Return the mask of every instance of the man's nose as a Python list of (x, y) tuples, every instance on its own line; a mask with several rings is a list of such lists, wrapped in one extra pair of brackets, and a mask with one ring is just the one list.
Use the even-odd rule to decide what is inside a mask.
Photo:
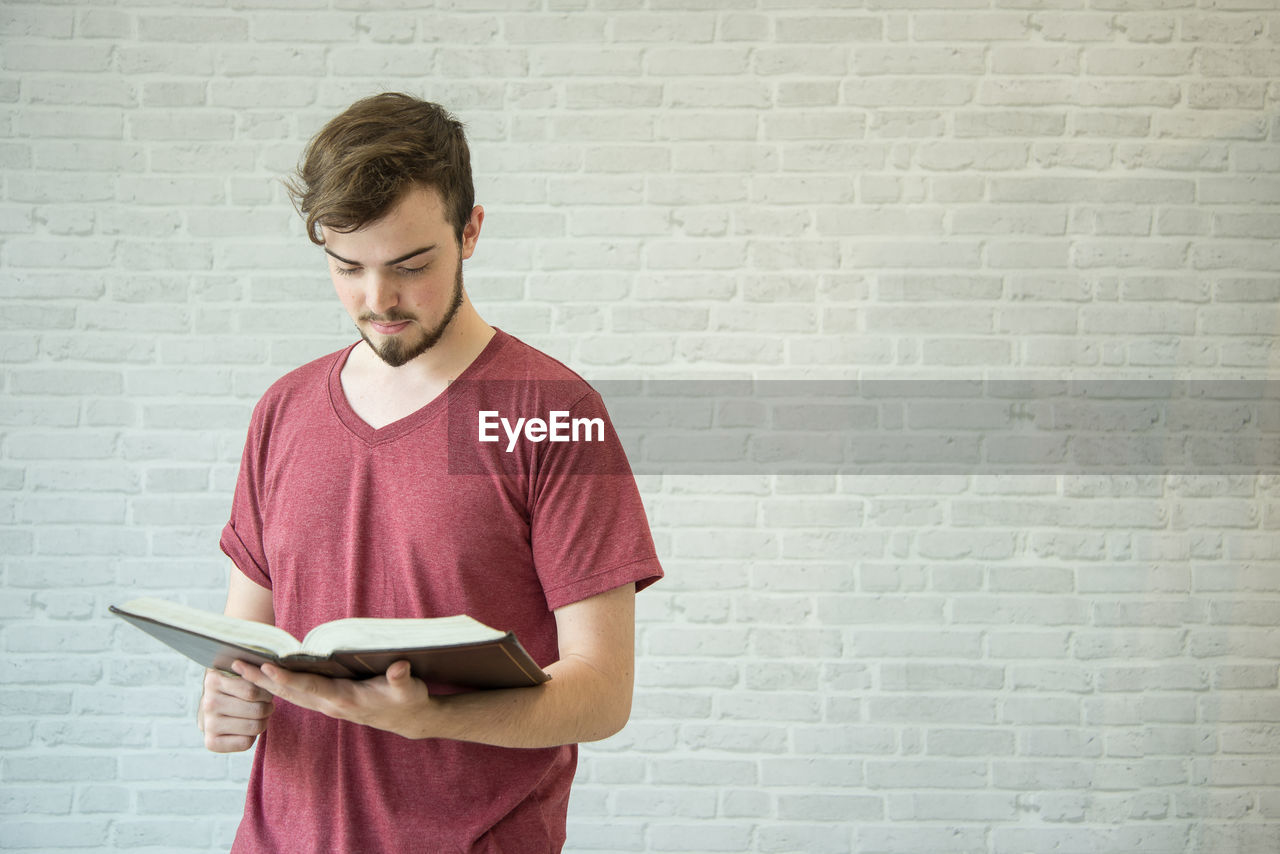
[(367, 273), (365, 287), (365, 302), (369, 311), (375, 314), (382, 314), (398, 304), (398, 292), (389, 272), (373, 270)]

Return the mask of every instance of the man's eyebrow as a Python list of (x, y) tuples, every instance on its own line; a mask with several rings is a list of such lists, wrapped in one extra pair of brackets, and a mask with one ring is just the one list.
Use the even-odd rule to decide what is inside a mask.
[[(399, 257), (386, 262), (385, 266), (392, 266), (414, 257), (418, 255), (423, 254), (436, 248), (436, 244), (432, 244), (427, 246), (416, 249)], [(354, 266), (364, 266), (359, 262), (350, 260), (338, 255), (327, 247), (323, 247), (325, 252), (335, 259), (347, 264)]]

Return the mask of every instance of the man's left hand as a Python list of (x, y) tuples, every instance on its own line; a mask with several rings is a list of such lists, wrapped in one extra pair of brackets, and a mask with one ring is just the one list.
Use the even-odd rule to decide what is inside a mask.
[(244, 662), (235, 662), (231, 668), (249, 682), (292, 704), (318, 712), (330, 717), (369, 726), (410, 737), (419, 730), (432, 700), (426, 684), (411, 675), (408, 661), (399, 661), (392, 664), (385, 675), (362, 680), (331, 678), (313, 674), (292, 672), (267, 663), (260, 668)]

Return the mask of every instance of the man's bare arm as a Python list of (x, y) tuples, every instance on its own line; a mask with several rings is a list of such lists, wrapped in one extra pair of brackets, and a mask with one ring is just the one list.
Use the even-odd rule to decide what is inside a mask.
[(419, 723), (420, 736), (438, 736), (515, 747), (538, 747), (603, 739), (621, 730), (630, 716), (634, 678), (634, 585), (627, 585), (555, 611), (561, 658), (547, 668), (553, 679), (539, 688), (465, 694), (439, 698), (429, 715)]
[(536, 748), (603, 739), (623, 728), (630, 714), (634, 676), (634, 585), (629, 584), (556, 610), (560, 659), (547, 668), (553, 680), (538, 687), (488, 691), (438, 697), (430, 697), (425, 684), (410, 675), (407, 662), (396, 662), (384, 676), (361, 681), (334, 679), (285, 671), (268, 665), (261, 669), (238, 661), (234, 668), (250, 682), (289, 702), (335, 717), (394, 732), (408, 738), (448, 738), (507, 747)]

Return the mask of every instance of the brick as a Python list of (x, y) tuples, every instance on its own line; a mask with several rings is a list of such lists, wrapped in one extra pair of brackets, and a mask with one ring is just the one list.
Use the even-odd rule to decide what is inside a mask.
[(34, 6), (26, 8), (18, 6), (9, 6), (0, 17), (0, 33), (10, 37), (70, 38), (73, 32), (75, 10), (50, 8), (42, 6)]
[(112, 823), (107, 819), (72, 819), (63, 818), (55, 820), (31, 820), (6, 822), (4, 846), (29, 850), (34, 847), (56, 846), (62, 848), (101, 848), (107, 844)]
[(1189, 48), (1140, 48), (1134, 47), (1112, 48), (1093, 47), (1085, 51), (1085, 73), (1106, 76), (1169, 76), (1185, 74), (1192, 64), (1193, 50)]
[(5, 54), (4, 68), (21, 71), (80, 72), (105, 72), (110, 68), (110, 45), (74, 44), (11, 44)]
[(853, 70), (860, 74), (982, 74), (985, 70), (985, 60), (982, 50), (972, 47), (897, 46), (881, 47), (868, 45), (855, 48), (853, 55)]
[(943, 760), (894, 760), (890, 761), (873, 759), (866, 762), (867, 785), (871, 788), (915, 788), (928, 787), (938, 780), (945, 778), (951, 788), (960, 789), (980, 788), (987, 786), (987, 767), (985, 762), (959, 759)]
[(876, 41), (881, 38), (883, 25), (881, 20), (874, 16), (844, 15), (837, 17), (818, 16), (781, 18), (775, 22), (776, 39), (783, 42), (798, 41), (806, 43)]
[(1082, 846), (1113, 847), (1117, 850), (1174, 850), (1180, 845), (1183, 833), (1179, 828), (1147, 827), (1084, 829), (1049, 828), (1041, 829), (999, 828), (994, 835), (995, 850), (1002, 853), (1026, 850), (1040, 850), (1048, 846), (1059, 846), (1069, 850)]
[(897, 795), (889, 797), (889, 817), (903, 822), (947, 820), (972, 822), (981, 821), (1006, 821), (1015, 818), (1019, 809), (1015, 796), (1002, 794), (944, 794), (922, 793)]
[(650, 50), (646, 55), (645, 70), (649, 73), (663, 76), (696, 75), (740, 74), (747, 70), (750, 53), (744, 48), (698, 48), (676, 47)]
[[(63, 782), (68, 781), (87, 782), (114, 778), (117, 762), (113, 757), (90, 754), (60, 754), (54, 755), (7, 757), (2, 764), (6, 780), (28, 782)], [(12, 826), (7, 824), (6, 839), (10, 839), (7, 828)]]
[(729, 824), (721, 821), (713, 824), (681, 824), (674, 822), (666, 822), (651, 832), (649, 843), (654, 851), (682, 851), (695, 850), (711, 852), (716, 851), (734, 852), (743, 850), (752, 834), (749, 826)]
[(991, 71), (1001, 74), (1029, 75), (1038, 74), (1077, 74), (1080, 70), (1080, 54), (1076, 49), (1042, 46), (1035, 47), (995, 45), (991, 51)]
[(953, 107), (972, 102), (976, 84), (963, 78), (936, 77), (913, 80), (890, 78), (868, 77), (849, 79), (842, 83), (842, 94), (845, 102), (860, 107), (921, 107), (928, 106)]
[(1014, 13), (990, 13), (979, 15), (932, 13), (921, 13), (915, 16), (914, 34), (916, 39), (923, 41), (979, 41), (1024, 39), (1030, 31), (1030, 21), (1026, 15)]
[(1216, 47), (1204, 47), (1199, 50), (1201, 69), (1204, 75), (1210, 77), (1224, 77), (1263, 78), (1275, 76), (1277, 68), (1280, 68), (1280, 49), (1267, 49)]
[(668, 13), (621, 14), (614, 17), (610, 24), (612, 40), (616, 42), (685, 42), (698, 43), (709, 42), (713, 39), (716, 25), (715, 16), (701, 11), (686, 9), (681, 14)]

